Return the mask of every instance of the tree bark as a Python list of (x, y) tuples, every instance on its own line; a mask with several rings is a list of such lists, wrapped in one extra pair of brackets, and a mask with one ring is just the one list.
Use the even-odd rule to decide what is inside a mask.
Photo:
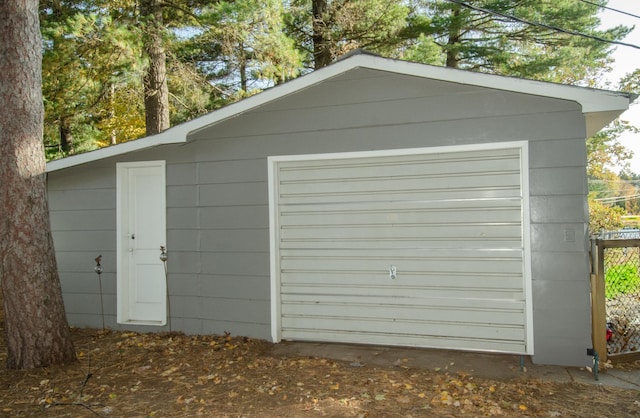
[(143, 80), (145, 107), (146, 135), (152, 135), (162, 132), (170, 127), (168, 96), (168, 88), (166, 76), (166, 57), (163, 39), (163, 20), (162, 7), (159, 0), (140, 0), (140, 14), (143, 21), (144, 32), (143, 43), (144, 50), (149, 60), (149, 64)]
[(325, 13), (327, 12), (328, 4), (327, 0), (312, 0), (312, 25), (313, 33), (312, 37), (314, 50), (313, 54), (314, 58), (314, 69), (319, 69), (328, 66), (332, 61), (332, 57), (330, 47), (330, 40), (326, 39), (327, 35), (327, 31), (325, 19)]
[(460, 16), (460, 11), (459, 7), (453, 9), (451, 19), (451, 25), (449, 28), (448, 41), (445, 49), (446, 53), (446, 67), (453, 68), (459, 68), (459, 48), (461, 27)]
[(46, 193), (45, 163), (43, 141), (43, 108), (41, 84), (41, 42), (38, 15), (38, 0), (2, 0), (0, 4), (0, 246), (0, 281), (4, 297), (5, 328), (8, 352), (7, 362), (8, 368), (31, 368), (73, 362), (76, 358), (65, 313), (50, 229), (48, 205)]
[(73, 134), (71, 130), (69, 121), (65, 119), (60, 121), (60, 147), (63, 154), (67, 155), (74, 152), (73, 141)]

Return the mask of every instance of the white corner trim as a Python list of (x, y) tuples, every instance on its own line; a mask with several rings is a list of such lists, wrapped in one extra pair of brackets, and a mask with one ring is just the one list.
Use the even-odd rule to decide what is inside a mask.
[(534, 328), (533, 305), (533, 285), (531, 237), (530, 191), (529, 182), (529, 148), (527, 143), (523, 143), (520, 149), (521, 155), (521, 179), (522, 207), (522, 234), (524, 266), (523, 264), (525, 300), (525, 350), (528, 355), (534, 355)]
[(280, 279), (279, 244), (278, 246), (279, 235), (278, 231), (279, 225), (278, 217), (277, 180), (277, 161), (271, 157), (268, 157), (268, 191), (269, 213), (270, 261), (270, 273), (271, 327), (271, 334), (272, 342), (277, 343), (281, 341), (281, 309), (280, 286)]

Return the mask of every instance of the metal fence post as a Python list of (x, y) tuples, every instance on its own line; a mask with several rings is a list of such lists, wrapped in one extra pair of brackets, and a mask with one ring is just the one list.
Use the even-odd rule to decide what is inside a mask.
[(599, 356), (600, 361), (607, 362), (606, 323), (605, 285), (604, 264), (604, 244), (599, 238), (592, 241), (592, 265), (591, 278), (592, 316), (592, 344)]

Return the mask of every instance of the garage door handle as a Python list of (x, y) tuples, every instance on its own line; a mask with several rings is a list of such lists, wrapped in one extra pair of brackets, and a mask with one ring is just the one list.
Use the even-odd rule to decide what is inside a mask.
[(389, 276), (391, 280), (395, 280), (396, 278), (396, 274), (397, 270), (396, 266), (392, 265), (391, 265), (389, 269)]

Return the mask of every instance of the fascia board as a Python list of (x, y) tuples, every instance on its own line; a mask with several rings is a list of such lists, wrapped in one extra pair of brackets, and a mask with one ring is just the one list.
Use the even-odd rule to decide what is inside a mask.
[(183, 142), (185, 141), (179, 138), (187, 136), (180, 132), (181, 130), (176, 127), (156, 135), (146, 137), (110, 146), (96, 150), (63, 158), (58, 160), (51, 161), (47, 163), (46, 171), (51, 172), (107, 158), (161, 145)]

